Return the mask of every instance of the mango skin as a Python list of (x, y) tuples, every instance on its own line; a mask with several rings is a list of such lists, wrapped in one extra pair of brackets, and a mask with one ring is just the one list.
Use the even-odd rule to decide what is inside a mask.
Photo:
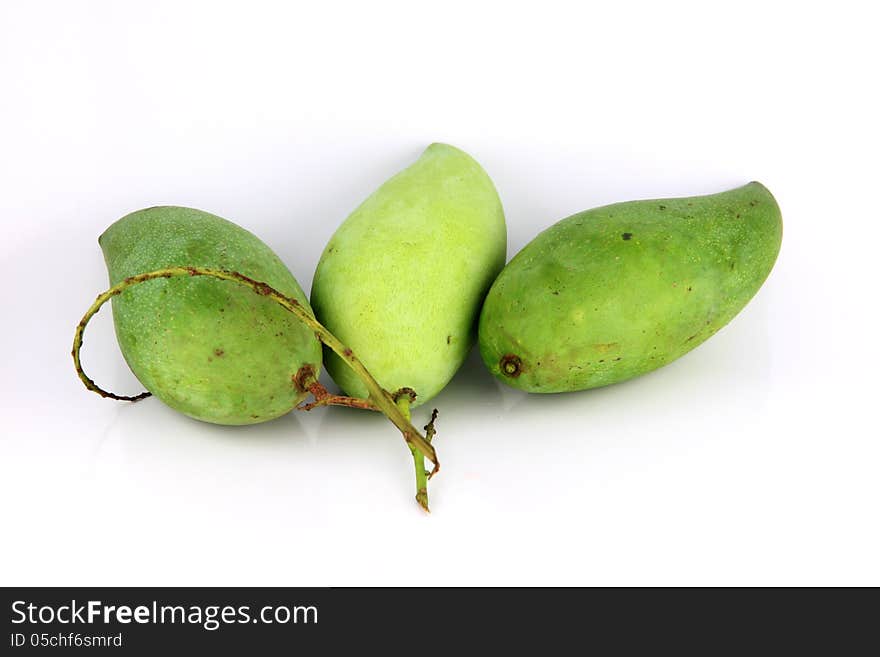
[[(291, 378), (307, 363), (319, 371), (322, 351), (316, 336), (276, 303), (241, 285), (200, 276), (149, 281), (128, 289), (112, 300), (115, 329), (121, 351), (133, 373), (149, 391), (172, 408), (199, 420), (226, 425), (242, 425), (267, 421), (287, 413), (307, 395), (299, 391)], [(132, 213), (112, 224), (99, 238), (112, 285), (132, 275), (172, 266), (200, 266), (236, 271), (271, 286), (309, 307), (304, 292), (279, 258), (256, 236), (225, 219), (194, 209), (179, 207), (154, 207)]]
[(594, 388), (628, 380), (663, 366), (698, 346), (730, 321), (758, 291), (772, 269), (781, 245), (782, 221), (777, 202), (764, 186), (756, 182), (715, 195), (619, 203), (575, 214), (544, 231), (513, 258), (495, 282), (482, 309), (479, 326), (479, 346), (484, 363), (493, 375), (510, 386), (531, 392), (563, 392)]
[[(476, 161), (462, 151), (445, 144), (431, 144), (413, 165), (388, 180), (353, 212), (332, 236), (322, 255), (314, 277), (311, 299), (317, 319), (352, 349), (384, 389), (412, 388), (418, 394), (414, 406), (425, 402), (441, 391), (462, 364), (476, 338), (476, 321), (483, 298), (505, 262), (507, 233), (502, 206), (492, 181)], [(325, 350), (326, 369), (345, 394), (363, 398), (368, 392), (337, 355)]]

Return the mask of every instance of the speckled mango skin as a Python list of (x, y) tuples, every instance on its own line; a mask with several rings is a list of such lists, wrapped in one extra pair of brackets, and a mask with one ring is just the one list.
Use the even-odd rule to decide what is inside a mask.
[[(239, 284), (199, 276), (156, 280), (134, 285), (112, 300), (115, 331), (125, 360), (141, 383), (168, 406), (198, 420), (227, 425), (246, 425), (270, 420), (289, 412), (305, 395), (298, 391), (291, 377), (306, 363), (319, 370), (322, 350), (316, 336), (276, 303)], [(99, 238), (112, 285), (130, 276), (171, 266), (199, 266), (236, 271), (269, 285), (309, 307), (304, 292), (279, 258), (256, 236), (227, 220), (195, 209), (168, 206), (150, 208), (127, 215), (110, 226)]]
[(495, 282), (482, 309), (479, 326), (479, 347), (486, 366), (501, 381), (525, 391), (551, 393), (588, 389), (628, 380), (663, 366), (698, 346), (730, 321), (758, 291), (772, 269), (781, 245), (782, 223), (779, 209), (768, 189), (754, 181), (742, 187), (715, 195), (621, 203), (578, 213), (545, 230), (512, 259)]
[[(506, 259), (506, 227), (502, 207), (492, 181), (478, 163), (459, 149), (443, 144), (431, 144), (414, 164), (387, 181), (352, 213), (330, 239), (317, 267), (310, 297), (317, 319), (352, 349), (385, 390), (410, 387), (418, 394), (414, 406), (425, 402), (439, 393), (460, 367), (476, 338), (476, 321), (483, 298)], [(326, 369), (346, 394), (362, 398), (368, 391), (335, 354), (325, 350)]]

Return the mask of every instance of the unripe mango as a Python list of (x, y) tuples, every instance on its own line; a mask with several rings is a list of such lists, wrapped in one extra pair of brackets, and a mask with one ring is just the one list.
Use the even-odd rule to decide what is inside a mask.
[[(321, 364), (321, 347), (314, 333), (272, 300), (234, 283), (201, 276), (160, 279), (135, 285), (112, 299), (114, 324), (122, 354), (135, 375), (148, 390), (171, 407), (194, 418), (220, 424), (237, 425), (257, 423), (284, 415), (306, 396), (292, 380), (302, 366), (311, 365), (317, 373)], [(309, 308), (304, 292), (279, 258), (256, 236), (229, 221), (202, 211), (180, 207), (154, 207), (129, 214), (110, 226), (99, 238), (112, 285), (139, 274), (172, 266), (205, 267), (233, 271), (264, 283), (297, 300), (305, 308)]]
[[(479, 164), (464, 152), (444, 144), (432, 144), (411, 167), (388, 180), (346, 219), (329, 241), (318, 264), (310, 297), (317, 319), (350, 347), (387, 391), (409, 386), (417, 393), (416, 404), (423, 403), (441, 391), (461, 365), (474, 342), (476, 320), (484, 296), (503, 265), (506, 257), (506, 227), (502, 207), (493, 183)], [(325, 352), (326, 367), (336, 383), (350, 396), (365, 397), (366, 388), (334, 353)]]
[(756, 293), (769, 274), (780, 248), (782, 229), (780, 210), (770, 192), (756, 181), (742, 187), (715, 195), (621, 203), (578, 213), (545, 230), (512, 259), (494, 283), (482, 309), (479, 326), (479, 347), (485, 364), (497, 378), (514, 387), (533, 392), (557, 392), (581, 390), (621, 382), (659, 368), (695, 348), (729, 322)]

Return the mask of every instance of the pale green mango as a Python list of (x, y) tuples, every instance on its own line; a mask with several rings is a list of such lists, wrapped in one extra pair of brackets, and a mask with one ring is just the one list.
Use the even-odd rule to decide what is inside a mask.
[(771, 271), (780, 248), (782, 233), (781, 213), (773, 197), (765, 187), (755, 182), (730, 191), (706, 196), (621, 203), (578, 213), (545, 230), (510, 261), (493, 285), (482, 310), (479, 328), (480, 353), (488, 369), (501, 381), (529, 392), (562, 392), (598, 387), (627, 380), (658, 368), (695, 348), (729, 322), (753, 297)]
[[(311, 365), (317, 373), (321, 364), (321, 347), (314, 333), (276, 303), (239, 284), (200, 276), (153, 280), (130, 287), (112, 300), (115, 331), (125, 360), (146, 389), (174, 409), (198, 419), (219, 424), (238, 425), (268, 421), (288, 412), (307, 395), (298, 389), (293, 378), (301, 367)], [(234, 271), (267, 284), (309, 308), (304, 292), (279, 258), (257, 237), (231, 222), (199, 210), (179, 207), (154, 207), (129, 214), (109, 227), (99, 238), (112, 285), (128, 277), (171, 266), (197, 266)]]
[[(463, 362), (475, 339), (475, 324), (483, 298), (506, 258), (506, 228), (502, 207), (492, 181), (478, 163), (462, 151), (446, 144), (431, 144), (414, 164), (386, 182), (349, 216), (329, 241), (317, 266), (310, 298), (317, 318), (344, 343), (348, 345), (385, 389), (412, 388), (417, 394), (416, 404), (424, 403), (441, 391)], [(335, 354), (325, 352), (327, 370), (347, 395), (364, 397), (367, 389)]]

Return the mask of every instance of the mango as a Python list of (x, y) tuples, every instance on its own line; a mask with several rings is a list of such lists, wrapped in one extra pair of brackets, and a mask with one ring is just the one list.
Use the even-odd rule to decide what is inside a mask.
[[(414, 406), (426, 402), (440, 392), (460, 367), (476, 338), (476, 321), (483, 298), (503, 266), (506, 255), (506, 227), (502, 206), (492, 181), (478, 163), (463, 151), (448, 145), (436, 143), (429, 146), (415, 163), (387, 181), (349, 216), (330, 239), (318, 263), (310, 296), (317, 319), (353, 350), (386, 391), (409, 387), (417, 393)], [(326, 368), (334, 380), (349, 396), (364, 397), (368, 391), (337, 355), (325, 351)]]
[(483, 361), (493, 375), (510, 386), (531, 392), (551, 393), (588, 389), (624, 381), (659, 368), (695, 348), (729, 322), (756, 293), (772, 269), (781, 245), (782, 223), (778, 204), (762, 184), (753, 182), (733, 190), (705, 196), (620, 203), (575, 214), (545, 230), (515, 256), (495, 281), (482, 309), (479, 324), (479, 346)]
[[(112, 300), (115, 330), (123, 356), (134, 374), (150, 392), (172, 408), (197, 419), (218, 424), (241, 425), (267, 421), (287, 413), (306, 397), (293, 380), (301, 366), (311, 365), (317, 373), (321, 364), (321, 345), (314, 334), (275, 302), (235, 283), (200, 276), (152, 280), (128, 288)], [(111, 225), (99, 238), (112, 285), (139, 274), (172, 266), (198, 266), (234, 271), (267, 284), (309, 307), (303, 290), (279, 258), (253, 234), (231, 222), (200, 210), (181, 207), (154, 207), (131, 213)]]

